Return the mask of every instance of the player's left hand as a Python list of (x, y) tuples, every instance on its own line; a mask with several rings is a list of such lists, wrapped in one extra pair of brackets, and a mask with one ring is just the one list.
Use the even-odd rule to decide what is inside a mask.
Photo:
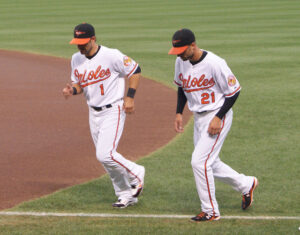
[(134, 103), (134, 99), (129, 97), (125, 97), (123, 105), (123, 111), (124, 109), (126, 114), (130, 114), (134, 113), (135, 109)]
[(221, 131), (221, 127), (222, 121), (219, 117), (215, 116), (211, 121), (208, 128), (208, 133), (211, 135), (215, 135), (220, 133)]

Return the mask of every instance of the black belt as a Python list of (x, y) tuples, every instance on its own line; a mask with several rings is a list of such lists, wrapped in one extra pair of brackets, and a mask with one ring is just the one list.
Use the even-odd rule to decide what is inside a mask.
[(112, 104), (109, 104), (101, 107), (97, 107), (91, 106), (95, 111), (99, 111), (98, 112), (108, 108), (111, 108), (112, 106)]

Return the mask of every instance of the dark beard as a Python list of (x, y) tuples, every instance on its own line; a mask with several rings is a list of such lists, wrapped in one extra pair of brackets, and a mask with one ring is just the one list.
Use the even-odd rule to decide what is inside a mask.
[(194, 52), (192, 55), (187, 57), (187, 60), (191, 61), (194, 56)]

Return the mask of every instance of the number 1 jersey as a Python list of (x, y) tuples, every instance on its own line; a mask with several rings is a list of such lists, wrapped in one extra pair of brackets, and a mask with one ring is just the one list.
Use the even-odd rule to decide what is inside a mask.
[(71, 73), (71, 79), (73, 83), (79, 84), (82, 88), (88, 104), (90, 106), (100, 107), (109, 104), (113, 103), (119, 99), (123, 98), (125, 89), (125, 77), (130, 78), (138, 67), (137, 63), (129, 57), (125, 55), (118, 50), (105, 47), (106, 46), (101, 46), (99, 51), (90, 59), (78, 52), (72, 56), (71, 65), (72, 70)]

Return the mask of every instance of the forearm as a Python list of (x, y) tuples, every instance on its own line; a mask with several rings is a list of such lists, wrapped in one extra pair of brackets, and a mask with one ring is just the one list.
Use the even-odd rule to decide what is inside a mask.
[(182, 114), (186, 103), (187, 101), (187, 99), (182, 88), (183, 87), (178, 87), (177, 96), (177, 105), (176, 114)]
[(124, 100), (123, 108), (127, 114), (134, 113), (135, 109), (134, 100), (135, 93), (137, 88), (138, 88), (140, 77), (140, 73), (134, 73), (129, 79), (129, 86), (127, 94)]
[(129, 79), (129, 84), (128, 88), (127, 97), (135, 98), (134, 97), (134, 96), (139, 84), (141, 73), (136, 73), (132, 75)]
[(227, 98), (226, 97), (224, 103), (216, 115), (218, 117), (221, 119), (225, 116), (225, 115), (232, 107), (236, 101), (238, 97), (240, 92), (237, 92), (234, 96)]

